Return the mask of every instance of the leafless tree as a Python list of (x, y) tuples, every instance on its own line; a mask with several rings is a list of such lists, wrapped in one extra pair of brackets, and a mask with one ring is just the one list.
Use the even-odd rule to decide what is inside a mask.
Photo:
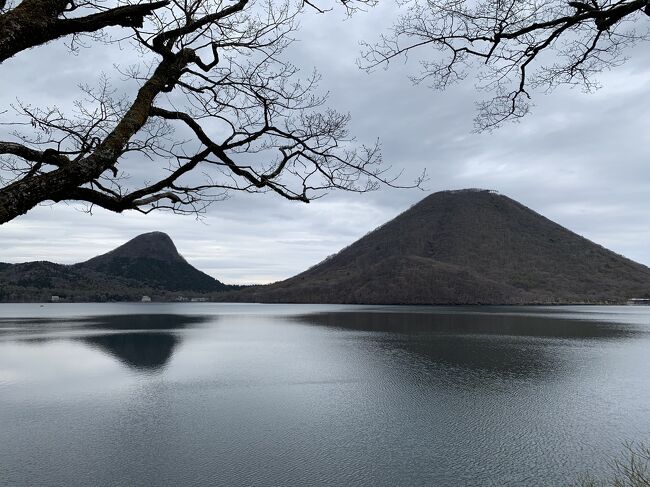
[[(119, 12), (136, 10), (116, 23), (129, 26), (128, 34), (119, 41), (133, 43), (140, 54), (139, 64), (122, 68), (120, 73), (138, 85), (134, 96), (114, 88), (110, 79), (104, 75), (97, 86), (82, 86), (83, 98), (77, 102), (73, 114), (56, 107), (40, 107), (24, 102), (16, 104), (9, 113), (13, 140), (0, 141), (0, 173), (5, 179), (0, 191), (0, 225), (46, 201), (78, 200), (114, 211), (137, 210), (145, 213), (160, 207), (178, 212), (200, 212), (228, 191), (273, 192), (287, 199), (307, 202), (332, 189), (366, 192), (382, 184), (393, 185), (396, 175), (389, 176), (377, 145), (360, 146), (347, 134), (349, 116), (324, 107), (325, 97), (317, 95), (317, 73), (300, 80), (298, 69), (286, 59), (298, 17), (305, 8), (326, 9), (314, 2), (293, 4), (290, 0), (173, 0), (162, 2), (117, 6), (74, 21), (87, 27), (89, 18), (101, 19), (108, 26)], [(22, 8), (35, 9), (34, 5), (61, 6), (54, 0), (26, 0), (0, 16), (2, 23)], [(128, 170), (147, 174), (146, 180), (133, 180)], [(97, 4), (83, 4), (71, 8), (98, 8)], [(56, 36), (45, 27), (42, 39)], [(5, 47), (5, 59), (13, 53)], [(344, 8), (353, 9), (352, 3), (344, 3)]]
[[(492, 129), (507, 120), (520, 118), (529, 111), (532, 90), (550, 90), (560, 84), (579, 85), (589, 92), (598, 86), (593, 75), (625, 62), (625, 48), (649, 37), (646, 17), (650, 14), (650, 0), (641, 0), (402, 0), (407, 12), (397, 20), (392, 32), (382, 37), (378, 43), (365, 45), (361, 66), (370, 70), (416, 51), (427, 60), (421, 61), (421, 73), (413, 78), (413, 82), (427, 82), (436, 88), (442, 88), (471, 76), (476, 76), (478, 88), (493, 93), (493, 98), (480, 103), (475, 121), (477, 130)], [(426, 47), (436, 52), (432, 57), (426, 52)]]
[(598, 479), (589, 474), (583, 476), (570, 487), (650, 487), (650, 448), (641, 443), (626, 443), (624, 446), (624, 453), (618, 458), (613, 459), (610, 463), (612, 468), (612, 475), (606, 479)]

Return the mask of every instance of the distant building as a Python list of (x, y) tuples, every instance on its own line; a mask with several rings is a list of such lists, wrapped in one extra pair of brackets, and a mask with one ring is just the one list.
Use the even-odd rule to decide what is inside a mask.
[(629, 305), (650, 305), (650, 298), (632, 298), (627, 301), (628, 306)]
[(191, 298), (190, 302), (206, 302), (207, 300), (207, 298), (203, 297), (199, 297), (197, 298)]
[(61, 300), (60, 296), (56, 295), (52, 295), (51, 298), (51, 302), (59, 302)]
[(145, 295), (143, 296), (142, 297), (141, 302), (151, 302), (151, 297)]

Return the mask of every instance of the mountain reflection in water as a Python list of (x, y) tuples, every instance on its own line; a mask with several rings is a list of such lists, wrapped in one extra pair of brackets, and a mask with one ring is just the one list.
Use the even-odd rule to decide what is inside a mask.
[(627, 323), (600, 322), (593, 320), (565, 319), (550, 316), (494, 314), (487, 313), (465, 313), (461, 307), (458, 312), (438, 312), (434, 306), (429, 312), (400, 313), (398, 308), (393, 312), (378, 311), (366, 312), (355, 312), (315, 313), (295, 317), (295, 319), (313, 324), (359, 331), (400, 333), (407, 335), (491, 335), (529, 337), (578, 339), (601, 338), (606, 339), (630, 337), (647, 331)]
[[(477, 374), (463, 376), (469, 378), (480, 375), (482, 380), (491, 377), (500, 377), (506, 374), (512, 377), (540, 378), (547, 379), (552, 375), (572, 371), (572, 362), (582, 358), (573, 353), (562, 353), (562, 343), (597, 345), (600, 341), (624, 340), (647, 333), (646, 329), (629, 324), (523, 315), (453, 312), (443, 312), (432, 308), (426, 312), (404, 313), (390, 311), (317, 313), (293, 317), (300, 323), (350, 331), (362, 332), (366, 338), (365, 343), (372, 343), (375, 353), (396, 355), (406, 354), (405, 361), (411, 366), (415, 360), (424, 360), (423, 369), (428, 370), (433, 366), (440, 368), (474, 370)], [(391, 367), (395, 367), (395, 362), (391, 360)], [(453, 380), (447, 384), (453, 386)]]
[[(192, 316), (168, 314), (134, 315), (123, 315), (88, 317), (64, 320), (58, 319), (44, 319), (25, 321), (22, 327), (11, 327), (9, 331), (15, 334), (12, 338), (21, 341), (35, 343), (45, 343), (57, 340), (72, 340), (84, 343), (119, 360), (122, 364), (135, 369), (154, 371), (160, 370), (169, 362), (181, 340), (181, 330), (203, 323), (209, 319), (215, 321), (215, 317)], [(7, 334), (7, 320), (4, 329), (0, 323), (0, 337)]]
[(49, 306), (10, 305), (0, 308), (0, 487), (28, 486), (226, 486), (230, 487), (327, 486), (541, 487), (571, 485), (580, 474), (588, 471), (599, 477), (609, 471), (607, 461), (619, 453), (624, 441), (650, 442), (650, 307), (383, 307), (299, 305), (236, 305), (205, 303), (122, 303)]
[(174, 350), (180, 343), (181, 335), (178, 331), (208, 320), (204, 317), (177, 315), (128, 315), (126, 316), (111, 316), (101, 317), (88, 328), (96, 328), (105, 331), (123, 331), (123, 332), (89, 335), (80, 339), (85, 343), (105, 352), (116, 358), (125, 365), (133, 368), (154, 371), (163, 368), (174, 354)]

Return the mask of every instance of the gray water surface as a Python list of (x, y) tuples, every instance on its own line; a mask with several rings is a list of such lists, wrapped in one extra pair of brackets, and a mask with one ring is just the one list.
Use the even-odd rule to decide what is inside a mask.
[(23, 486), (544, 486), (567, 485), (585, 470), (601, 475), (626, 441), (650, 441), (650, 307), (387, 307), (196, 304), (80, 304), (0, 305), (0, 486)]

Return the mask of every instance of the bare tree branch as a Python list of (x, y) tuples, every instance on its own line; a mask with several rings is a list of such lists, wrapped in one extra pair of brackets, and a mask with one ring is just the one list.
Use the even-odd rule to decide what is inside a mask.
[(0, 63), (22, 51), (68, 35), (91, 32), (95, 32), (110, 26), (133, 27), (142, 27), (146, 16), (150, 15), (156, 10), (169, 4), (169, 0), (163, 0), (154, 2), (120, 6), (83, 17), (71, 18), (61, 18), (70, 0), (23, 0), (17, 7), (5, 13), (0, 15)]
[[(349, 116), (325, 107), (326, 97), (317, 94), (318, 74), (301, 79), (297, 68), (285, 60), (284, 51), (291, 43), (296, 20), (306, 4), (278, 3), (274, 0), (239, 0), (226, 6), (219, 0), (198, 0), (191, 2), (158, 3), (118, 7), (84, 17), (59, 19), (59, 25), (74, 33), (99, 23), (134, 27), (131, 39), (149, 63), (120, 70), (121, 74), (140, 84), (135, 98), (120, 94), (107, 76), (101, 76), (98, 87), (81, 86), (84, 97), (76, 103), (72, 115), (57, 107), (36, 107), (26, 104), (15, 105), (15, 141), (0, 142), (0, 181), (7, 182), (0, 190), (0, 225), (47, 201), (79, 200), (114, 212), (165, 209), (181, 213), (201, 213), (211, 203), (224, 198), (228, 191), (272, 192), (286, 199), (307, 202), (334, 189), (362, 192), (377, 188), (381, 184), (396, 186), (396, 179), (383, 164), (378, 144), (361, 146), (348, 133)], [(64, 8), (54, 0), (26, 0), (1, 18), (32, 2), (44, 2), (52, 8)]]
[(625, 60), (624, 49), (633, 44), (648, 39), (647, 26), (641, 32), (634, 29), (635, 24), (650, 13), (650, 0), (604, 0), (589, 2), (558, 0), (524, 1), (512, 0), (407, 0), (403, 4), (408, 10), (398, 20), (391, 35), (383, 36), (378, 43), (366, 44), (360, 65), (368, 70), (387, 65), (395, 58), (413, 53), (421, 53), (428, 48), (436, 51), (433, 58), (423, 60), (421, 74), (412, 78), (415, 83), (426, 82), (440, 90), (474, 73), (479, 89), (494, 92), (494, 98), (479, 103), (476, 124), (478, 130), (491, 129), (508, 120), (521, 118), (529, 112), (530, 90), (540, 89), (549, 90), (560, 84), (579, 85), (589, 92), (597, 87), (593, 75), (620, 64)]

